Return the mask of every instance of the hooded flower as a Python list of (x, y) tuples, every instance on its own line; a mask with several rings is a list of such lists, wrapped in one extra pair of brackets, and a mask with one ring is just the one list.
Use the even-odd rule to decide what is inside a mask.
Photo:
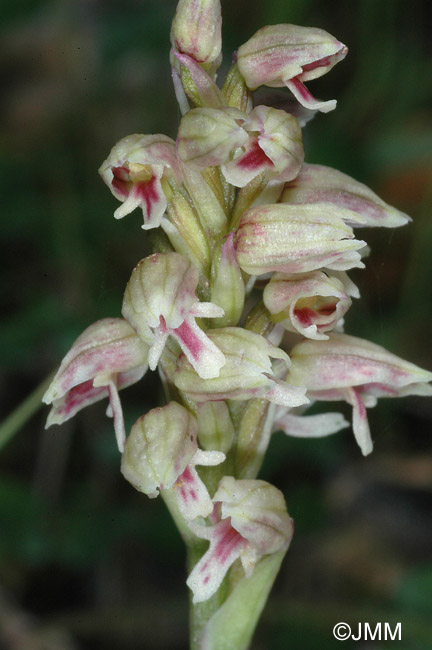
[(246, 400), (254, 397), (289, 406), (297, 406), (308, 402), (303, 389), (290, 385), (276, 376), (272, 368), (271, 358), (281, 359), (281, 375), (286, 375), (289, 359), (286, 353), (272, 344), (260, 335), (238, 327), (228, 327), (208, 331), (207, 335), (224, 355), (226, 362), (217, 377), (203, 381), (184, 356), (180, 356), (174, 378), (176, 386), (197, 402), (215, 401), (227, 399), (234, 400)]
[(406, 224), (410, 218), (385, 202), (365, 185), (353, 179), (340, 171), (321, 165), (305, 164), (295, 179), (286, 184), (280, 200), (281, 203), (301, 204), (327, 202), (354, 212), (362, 216), (363, 222), (359, 223), (352, 222), (352, 226), (383, 227), (398, 227)]
[(116, 219), (122, 218), (138, 207), (142, 209), (144, 220), (143, 229), (151, 229), (159, 226), (167, 205), (167, 200), (163, 187), (164, 182), (171, 180), (179, 180), (179, 172), (177, 166), (175, 144), (169, 137), (160, 134), (154, 135), (133, 134), (124, 138), (115, 145), (99, 170), (100, 175), (115, 197), (123, 203), (113, 214)]
[(123, 451), (125, 436), (123, 416), (118, 391), (138, 381), (145, 374), (147, 367), (148, 347), (136, 334), (128, 322), (118, 318), (107, 318), (96, 322), (85, 330), (75, 342), (63, 361), (43, 399), (46, 404), (53, 404), (47, 420), (46, 427), (65, 422), (83, 408), (106, 397), (110, 399), (110, 407), (114, 420), (114, 426), (119, 450)]
[(365, 408), (375, 406), (378, 397), (399, 397), (407, 395), (432, 395), (432, 387), (429, 383), (432, 379), (432, 373), (424, 370), (388, 352), (382, 347), (362, 339), (337, 333), (330, 333), (328, 341), (305, 341), (295, 346), (291, 352), (292, 365), (288, 379), (293, 384), (306, 387), (308, 396), (313, 400), (344, 400), (353, 406), (353, 432), (364, 455), (370, 454), (373, 447)]
[(242, 270), (251, 275), (259, 275), (273, 271), (289, 273), (302, 273), (325, 267), (335, 270), (345, 270), (355, 267), (363, 267), (358, 250), (366, 245), (364, 241), (354, 239), (353, 229), (344, 222), (348, 219), (356, 219), (357, 214), (342, 208), (337, 208), (327, 202), (294, 206), (286, 204), (260, 205), (247, 210), (243, 215), (234, 237), (234, 245), (238, 263)]
[(237, 62), (241, 73), (244, 77), (249, 88), (254, 89), (262, 85), (274, 87), (287, 87), (304, 107), (325, 112), (333, 110), (336, 106), (336, 100), (322, 101), (315, 99), (307, 89), (303, 82), (317, 78), (328, 72), (335, 64), (347, 55), (347, 47), (322, 29), (305, 27), (287, 24), (265, 26), (259, 30), (244, 44), (238, 49)]
[(181, 120), (177, 141), (179, 157), (186, 163), (199, 169), (221, 165), (222, 172), (229, 183), (237, 187), (243, 187), (263, 172), (267, 178), (285, 181), (293, 179), (299, 172), (304, 158), (301, 129), (296, 118), (284, 111), (266, 106), (257, 106), (247, 115), (236, 109), (199, 108), (191, 110)]
[(329, 337), (325, 333), (337, 326), (351, 305), (351, 300), (345, 287), (341, 280), (322, 271), (316, 271), (305, 274), (274, 274), (264, 290), (263, 297), (264, 303), (271, 314), (273, 322), (280, 322), (285, 329), (297, 332), (308, 338), (325, 340)]
[(213, 504), (206, 488), (195, 469), (196, 465), (216, 466), (225, 460), (225, 455), (218, 451), (203, 451), (197, 448), (197, 424), (193, 415), (177, 402), (171, 402), (164, 406), (153, 409), (136, 421), (127, 440), (122, 460), (121, 469), (124, 476), (137, 490), (146, 494), (151, 498), (157, 497), (160, 491), (172, 489), (176, 497), (180, 512), (186, 520), (192, 520), (199, 516), (206, 517), (213, 511)]
[(263, 555), (271, 554), (288, 547), (293, 533), (293, 523), (288, 514), (282, 493), (269, 483), (259, 480), (237, 480), (227, 475), (220, 481), (218, 489), (213, 498), (216, 505), (212, 518), (215, 523), (207, 527), (194, 522), (190, 524), (191, 530), (200, 538), (210, 541), (209, 549), (195, 566), (186, 583), (193, 592), (193, 603), (205, 601), (217, 591), (228, 570), (237, 559), (241, 560), (246, 576), (250, 576), (256, 564)]
[(125, 291), (122, 313), (143, 340), (150, 346), (149, 357), (149, 367), (155, 369), (162, 353), (168, 336), (173, 336), (200, 377), (206, 378), (217, 377), (221, 368), (225, 363), (224, 355), (195, 321), (196, 317), (214, 318), (223, 316), (223, 309), (210, 302), (200, 303), (195, 293), (198, 282), (198, 271), (185, 257), (175, 252), (166, 254), (155, 254), (143, 259), (134, 269)]

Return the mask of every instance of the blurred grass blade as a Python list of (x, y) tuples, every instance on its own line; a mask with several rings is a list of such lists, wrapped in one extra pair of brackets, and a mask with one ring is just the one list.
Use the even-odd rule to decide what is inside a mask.
[(42, 405), (42, 398), (52, 380), (54, 373), (52, 373), (42, 382), (37, 387), (0, 425), (0, 450), (17, 434), (24, 425), (39, 409)]

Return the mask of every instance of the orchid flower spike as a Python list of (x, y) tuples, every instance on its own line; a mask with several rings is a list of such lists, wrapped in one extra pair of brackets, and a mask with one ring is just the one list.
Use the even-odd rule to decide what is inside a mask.
[(99, 174), (110, 189), (113, 195), (122, 202), (121, 206), (115, 210), (114, 217), (119, 220), (140, 206), (144, 219), (143, 229), (151, 229), (159, 226), (167, 205), (167, 199), (163, 186), (170, 182), (180, 182), (180, 175), (177, 162), (175, 144), (171, 139), (164, 135), (146, 135), (134, 134), (121, 139), (113, 148), (108, 157), (99, 168)]
[(305, 27), (287, 24), (280, 24), (265, 27), (259, 30), (244, 44), (238, 49), (237, 60), (239, 69), (249, 88), (255, 89), (262, 85), (273, 87), (287, 87), (305, 108), (328, 112), (336, 108), (336, 100), (322, 101), (315, 99), (303, 84), (303, 82), (317, 78), (328, 72), (335, 64), (347, 55), (347, 47), (322, 29)]
[(174, 252), (166, 254), (154, 254), (140, 261), (133, 271), (124, 295), (122, 313), (143, 340), (150, 346), (149, 355), (149, 367), (154, 370), (163, 351), (167, 338), (171, 335), (176, 339), (185, 355), (201, 378), (217, 377), (225, 361), (224, 355), (195, 321), (196, 318), (215, 318), (223, 316), (224, 310), (212, 302), (199, 302), (195, 293), (198, 283), (198, 270), (182, 255)]
[(304, 158), (301, 129), (295, 117), (284, 111), (266, 106), (257, 106), (247, 115), (236, 109), (230, 108), (198, 108), (190, 110), (182, 119), (179, 129), (177, 143), (179, 156), (183, 162), (198, 169), (204, 169), (211, 166), (220, 166), (225, 179), (232, 185), (242, 188), (263, 172), (267, 179), (286, 181), (293, 179), (300, 171)]
[(370, 434), (366, 411), (366, 407), (375, 406), (378, 397), (399, 397), (407, 395), (432, 395), (432, 373), (404, 360), (389, 352), (380, 346), (359, 338), (332, 332), (328, 341), (305, 341), (295, 346), (291, 351), (292, 365), (288, 379), (293, 384), (306, 387), (308, 396), (313, 400), (344, 400), (353, 406), (353, 432), (364, 455), (370, 454), (373, 446)]
[(225, 454), (219, 451), (203, 451), (197, 448), (197, 423), (193, 415), (181, 405), (173, 401), (162, 407), (153, 409), (136, 421), (127, 440), (122, 460), (121, 469), (124, 476), (137, 490), (146, 494), (151, 498), (157, 497), (160, 491), (173, 490), (182, 516), (187, 520), (192, 520), (199, 516), (206, 517), (213, 511), (213, 504), (207, 489), (195, 469), (196, 465), (214, 466), (225, 461)]
[(148, 347), (137, 335), (128, 322), (118, 318), (107, 318), (96, 322), (85, 330), (77, 339), (63, 361), (43, 399), (46, 404), (53, 404), (47, 420), (46, 427), (65, 422), (85, 407), (104, 398), (109, 396), (110, 412), (113, 416), (115, 432), (119, 449), (122, 453), (124, 447), (125, 431), (122, 411), (118, 390), (138, 382), (147, 370)]
[(271, 358), (282, 360), (283, 375), (286, 375), (289, 362), (289, 357), (284, 351), (270, 343), (263, 336), (239, 327), (229, 327), (206, 331), (207, 335), (223, 354), (226, 361), (217, 377), (202, 380), (185, 356), (181, 356), (178, 361), (177, 369), (174, 375), (174, 384), (197, 402), (215, 401), (227, 399), (234, 400), (244, 400), (252, 398), (258, 398), (289, 406), (297, 406), (308, 403), (304, 389), (290, 385), (275, 375), (272, 368)]
[(278, 273), (274, 274), (264, 290), (263, 297), (264, 304), (271, 314), (273, 322), (279, 322), (286, 330), (297, 332), (308, 338), (319, 340), (329, 339), (326, 333), (335, 328), (339, 323), (351, 305), (351, 301), (346, 288), (340, 279), (322, 271), (315, 271), (305, 274), (286, 274)]
[(246, 577), (251, 575), (256, 564), (262, 556), (275, 553), (289, 546), (293, 532), (293, 521), (288, 514), (282, 493), (269, 483), (261, 480), (237, 480), (227, 475), (220, 481), (218, 489), (213, 498), (216, 505), (214, 516), (216, 523), (206, 526), (193, 522), (188, 525), (196, 536), (210, 542), (209, 548), (196, 565), (189, 576), (187, 583), (193, 593), (193, 603), (203, 602), (212, 596), (218, 589), (230, 567), (237, 559), (241, 560)]

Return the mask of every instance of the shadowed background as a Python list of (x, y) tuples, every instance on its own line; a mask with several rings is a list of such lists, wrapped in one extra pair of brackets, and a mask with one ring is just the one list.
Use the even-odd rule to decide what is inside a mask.
[[(117, 140), (130, 133), (164, 133), (175, 138), (179, 115), (172, 90), (168, 60), (170, 23), (177, 3), (173, 0), (26, 0), (3, 7), (0, 27), (2, 224), (0, 290), (4, 317), (0, 325), (0, 404), (4, 418), (55, 368), (81, 330), (99, 318), (119, 315), (123, 290), (134, 264), (149, 252), (138, 211), (118, 223), (111, 215), (118, 204), (98, 177), (97, 169)], [(187, 647), (187, 605), (183, 547), (162, 503), (137, 494), (121, 477), (111, 422), (104, 415), (104, 403), (85, 410), (65, 426), (43, 430), (48, 408), (36, 413), (0, 453), (0, 647), (10, 650), (131, 650)], [(376, 451), (364, 460), (349, 429), (325, 440), (302, 441), (275, 434), (261, 476), (282, 489), (296, 525), (295, 537), (253, 643), (253, 650), (338, 648), (331, 631), (336, 622), (402, 622), (403, 650), (423, 650), (432, 647), (432, 479), (431, 402), (421, 398), (382, 401), (369, 414)], [(363, 293), (346, 318), (346, 332), (367, 338), (424, 367), (432, 369), (431, 319), (432, 303), (432, 94), (428, 2), (396, 0), (260, 0), (223, 3), (224, 71), (234, 50), (264, 24), (287, 22), (324, 28), (349, 46), (349, 57), (323, 78), (310, 83), (311, 92), (322, 99), (338, 98), (337, 111), (316, 117), (303, 132), (307, 161), (334, 166), (371, 186), (381, 197), (413, 216), (413, 224), (397, 230), (360, 230), (373, 250), (364, 270), (351, 273)], [(128, 425), (160, 399), (155, 374), (148, 373), (144, 381), (122, 393)]]

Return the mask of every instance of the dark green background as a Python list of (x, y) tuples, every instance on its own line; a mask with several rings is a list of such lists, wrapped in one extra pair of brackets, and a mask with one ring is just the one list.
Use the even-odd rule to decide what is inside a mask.
[[(168, 59), (170, 23), (176, 2), (164, 0), (23, 0), (2, 6), (0, 33), (2, 107), (0, 168), (2, 205), (0, 293), (2, 301), (0, 399), (4, 417), (53, 370), (78, 334), (99, 317), (119, 315), (122, 293), (133, 266), (148, 251), (138, 212), (117, 223), (111, 216), (117, 204), (96, 172), (116, 140), (133, 132), (175, 134), (179, 117), (171, 85)], [(186, 595), (183, 548), (162, 504), (138, 494), (122, 479), (111, 425), (99, 403), (62, 427), (43, 430), (47, 409), (36, 414), (2, 452), (0, 460), (0, 646), (7, 649), (90, 650), (187, 648)], [(369, 413), (376, 451), (364, 460), (349, 430), (322, 441), (296, 441), (276, 434), (261, 476), (282, 488), (297, 528), (295, 537), (254, 642), (254, 650), (338, 648), (331, 631), (336, 622), (402, 622), (403, 650), (425, 650), (432, 647), (432, 479), (431, 402), (421, 398), (382, 402)], [(257, 0), (252, 2), (223, 1), (225, 70), (233, 50), (264, 24), (286, 22), (322, 27), (350, 46), (348, 58), (310, 88), (320, 99), (338, 98), (338, 109), (311, 122), (304, 134), (307, 161), (332, 165), (368, 184), (385, 199), (413, 216), (414, 222), (401, 230), (360, 231), (373, 248), (365, 271), (352, 272), (363, 293), (347, 317), (347, 332), (368, 338), (432, 370), (431, 317), (432, 293), (432, 130), (429, 2), (398, 0)], [(123, 395), (129, 425), (159, 399), (152, 373)], [(345, 641), (344, 648), (366, 646)]]

